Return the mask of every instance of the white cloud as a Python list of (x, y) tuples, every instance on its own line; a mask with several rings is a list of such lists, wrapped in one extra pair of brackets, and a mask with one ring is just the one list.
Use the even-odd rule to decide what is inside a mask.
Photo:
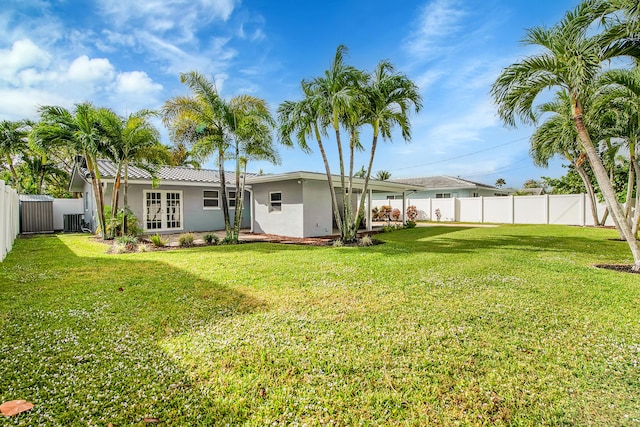
[(154, 82), (144, 71), (134, 71), (132, 72), (126, 72), (118, 74), (115, 82), (116, 86), (115, 91), (118, 93), (138, 94), (142, 95), (147, 94), (155, 94), (163, 89), (163, 85)]
[(86, 55), (82, 55), (74, 60), (70, 65), (68, 71), (68, 75), (70, 79), (82, 82), (109, 82), (113, 80), (115, 72), (114, 67), (107, 58), (99, 58), (89, 59)]
[[(415, 24), (415, 28), (407, 39), (404, 47), (414, 57), (428, 59), (446, 50), (455, 36), (461, 29), (461, 20), (467, 15), (456, 0), (434, 0), (426, 5), (422, 10)], [(441, 42), (446, 41), (446, 44)]]
[(21, 70), (28, 68), (33, 68), (44, 69), (49, 65), (51, 58), (49, 54), (40, 48), (29, 39), (22, 39), (14, 42), (10, 49), (0, 49), (0, 78), (7, 81), (14, 82), (15, 74)]

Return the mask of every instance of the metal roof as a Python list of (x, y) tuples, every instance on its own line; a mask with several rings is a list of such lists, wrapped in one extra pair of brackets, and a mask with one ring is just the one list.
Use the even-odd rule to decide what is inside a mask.
[(36, 195), (24, 194), (20, 194), (19, 197), (19, 201), (26, 202), (52, 202), (54, 199), (54, 197), (47, 195)]
[[(177, 167), (163, 166), (157, 172), (156, 177), (162, 181), (196, 182), (203, 183), (220, 183), (219, 171), (206, 169), (195, 169), (190, 167), (180, 166)], [(117, 170), (115, 164), (109, 160), (101, 159), (97, 161), (98, 169), (102, 179), (115, 179)], [(152, 175), (144, 169), (129, 165), (128, 172), (129, 181), (152, 181)], [(235, 182), (235, 173), (231, 172), (225, 171), (225, 182), (233, 185)], [(247, 177), (253, 176), (255, 174), (247, 174)]]
[(422, 186), (426, 189), (436, 189), (459, 188), (484, 188), (503, 191), (498, 188), (493, 186), (472, 181), (460, 178), (456, 178), (448, 176), (433, 176), (429, 177), (423, 177), (400, 179), (396, 179), (393, 181)]

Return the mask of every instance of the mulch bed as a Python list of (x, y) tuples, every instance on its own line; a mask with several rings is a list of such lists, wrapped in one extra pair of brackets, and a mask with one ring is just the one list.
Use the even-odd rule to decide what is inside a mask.
[(633, 266), (634, 265), (628, 265), (606, 264), (600, 264), (598, 265), (593, 265), (595, 266), (593, 267), (613, 270), (621, 272), (636, 274), (640, 274), (640, 271), (636, 271), (632, 270)]

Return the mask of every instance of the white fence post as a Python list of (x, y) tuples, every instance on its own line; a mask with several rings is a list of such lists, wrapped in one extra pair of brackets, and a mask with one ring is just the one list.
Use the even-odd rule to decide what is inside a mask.
[(3, 261), (9, 251), (11, 251), (13, 243), (18, 233), (19, 221), (19, 199), (16, 190), (5, 184), (4, 181), (0, 180), (0, 262)]

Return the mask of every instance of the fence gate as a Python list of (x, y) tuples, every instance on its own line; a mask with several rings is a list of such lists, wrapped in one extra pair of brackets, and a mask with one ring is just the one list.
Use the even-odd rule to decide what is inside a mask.
[(51, 233), (54, 231), (53, 218), (53, 197), (44, 195), (19, 195), (20, 205), (20, 233)]

